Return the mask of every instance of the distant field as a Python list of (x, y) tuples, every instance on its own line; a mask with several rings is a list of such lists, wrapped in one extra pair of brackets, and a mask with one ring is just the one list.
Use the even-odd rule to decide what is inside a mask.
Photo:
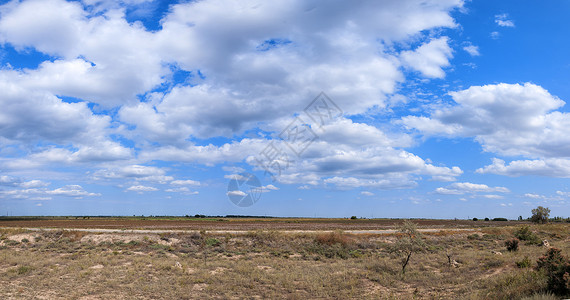
[[(16, 218), (2, 217), (0, 221), (0, 227), (65, 228), (139, 229), (166, 229), (189, 230), (256, 230), (260, 229), (273, 230), (369, 230), (392, 229), (403, 221), (398, 219), (359, 219), (353, 220), (349, 219), (273, 218), (168, 218), (156, 217), (152, 218), (134, 217), (123, 217), (119, 218), (105, 217), (92, 217), (88, 219), (72, 217), (54, 217), (34, 218), (30, 217)], [(413, 221), (418, 224), (418, 228), (463, 228), (512, 226), (528, 222), (508, 221), (437, 220), (433, 219), (418, 219)]]

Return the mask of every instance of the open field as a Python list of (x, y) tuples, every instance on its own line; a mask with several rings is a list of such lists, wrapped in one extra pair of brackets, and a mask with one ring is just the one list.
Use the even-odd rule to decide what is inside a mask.
[[(518, 252), (508, 252), (503, 241), (513, 238), (516, 231), (526, 224), (515, 222), (488, 222), (429, 220), (414, 220), (421, 228), (438, 230), (424, 232), (425, 250), (414, 254), (404, 276), (401, 271), (400, 256), (392, 250), (400, 237), (399, 233), (379, 234), (370, 233), (352, 234), (338, 229), (355, 230), (394, 229), (402, 220), (287, 219), (177, 220), (108, 219), (74, 220), (57, 219), (53, 220), (1, 220), (0, 231), (0, 298), (5, 299), (198, 299), (210, 298), (227, 299), (306, 298), (423, 299), (519, 299), (546, 291), (546, 276), (535, 270), (536, 260), (547, 251), (539, 242), (546, 239), (554, 247), (560, 248), (565, 255), (570, 255), (570, 223), (564, 223), (529, 226), (535, 240), (521, 241)], [(116, 232), (108, 233), (77, 231), (78, 228), (105, 229), (147, 229), (146, 233)], [(151, 229), (182, 229), (190, 231), (185, 233), (157, 231)], [(30, 231), (19, 227), (50, 227), (50, 230)], [(219, 230), (245, 230), (240, 234), (223, 233)], [(535, 299), (561, 299), (559, 295)], [(307, 232), (291, 232), (303, 229)], [(458, 231), (468, 228), (472, 231)]]
[[(178, 217), (163, 218), (157, 217), (153, 218), (135, 217), (91, 217), (87, 219), (80, 217), (48, 217), (40, 218), (28, 217), (18, 218), (0, 217), (0, 227), (59, 228), (97, 228), (120, 229), (162, 229), (185, 230), (257, 230), (261, 229), (266, 230), (373, 230), (392, 229), (403, 220), (393, 219), (322, 219), (300, 218), (186, 218)], [(511, 226), (515, 224), (528, 224), (528, 222), (516, 222), (456, 220), (441, 220), (419, 219), (414, 221), (421, 228), (463, 228)]]

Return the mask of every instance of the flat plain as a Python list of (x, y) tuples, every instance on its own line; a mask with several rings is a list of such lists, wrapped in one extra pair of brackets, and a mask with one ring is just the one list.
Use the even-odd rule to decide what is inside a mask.
[[(403, 220), (379, 219), (213, 218), (57, 218), (0, 218), (0, 296), (4, 299), (264, 299), (272, 298), (291, 299), (337, 298), (392, 299), (542, 299), (558, 299), (562, 296), (548, 295), (546, 274), (536, 269), (537, 259), (545, 254), (549, 246), (561, 249), (563, 255), (570, 255), (570, 223), (556, 223), (537, 225), (522, 221), (412, 220), (423, 234), (424, 248), (413, 253), (406, 271), (402, 272), (401, 256), (395, 247), (403, 236), (396, 230)], [(523, 230), (529, 238), (521, 240), (517, 251), (508, 251), (504, 242), (520, 235)]]

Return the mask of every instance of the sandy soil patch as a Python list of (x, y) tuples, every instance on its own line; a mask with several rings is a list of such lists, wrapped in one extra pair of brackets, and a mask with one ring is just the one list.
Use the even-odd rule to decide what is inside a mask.
[(26, 234), (19, 234), (13, 235), (8, 237), (8, 239), (13, 241), (22, 242), (22, 240), (26, 240), (30, 242), (33, 242), (38, 235), (36, 234), (24, 233)]
[(207, 288), (208, 285), (205, 283), (202, 283), (198, 284), (194, 284), (192, 288), (193, 291), (202, 291)]
[(99, 264), (97, 265), (95, 265), (89, 268), (90, 269), (95, 269), (93, 270), (102, 269), (105, 267), (103, 265)]
[(222, 267), (218, 267), (214, 270), (210, 271), (211, 276), (212, 275), (215, 275), (220, 274), (226, 271), (228, 269), (223, 267)]

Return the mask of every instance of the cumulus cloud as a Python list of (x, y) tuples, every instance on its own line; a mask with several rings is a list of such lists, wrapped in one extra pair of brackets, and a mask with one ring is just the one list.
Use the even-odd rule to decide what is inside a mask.
[(506, 164), (504, 160), (494, 158), (492, 164), (476, 170), (477, 173), (486, 174), (496, 174), (514, 177), (532, 175), (550, 177), (570, 177), (570, 159), (559, 159), (555, 158), (551, 159), (533, 160), (515, 160)]
[(189, 180), (175, 180), (170, 182), (171, 185), (187, 185), (196, 186), (200, 186), (200, 182), (199, 181)]
[(495, 22), (498, 26), (505, 27), (515, 27), (515, 25), (513, 21), (509, 19), (509, 18), (508, 14), (504, 13), (503, 14), (499, 14), (495, 15)]
[(19, 185), (12, 189), (0, 191), (0, 198), (17, 199), (42, 200), (51, 200), (53, 196), (57, 196), (79, 198), (101, 196), (101, 193), (94, 193), (86, 191), (81, 185), (67, 185), (51, 190), (44, 187), (49, 184), (36, 180), (26, 182), (27, 184)]
[(0, 177), (0, 185), (3, 186), (16, 186), (20, 184), (20, 180), (19, 178), (7, 175), (3, 175), (1, 176)]
[[(96, 171), (93, 175), (93, 178), (97, 180), (108, 179), (132, 179), (142, 181), (148, 181), (161, 183), (165, 183), (169, 181), (174, 181), (174, 177), (166, 175), (166, 170), (157, 167), (140, 165), (127, 165), (119, 168), (100, 170)], [(175, 185), (179, 183), (184, 184), (182, 181), (176, 181)]]
[(96, 193), (90, 193), (84, 190), (82, 186), (78, 185), (66, 185), (66, 186), (53, 190), (49, 191), (46, 191), (46, 194), (50, 195), (59, 196), (74, 197), (95, 196), (99, 196), (102, 194)]
[(147, 192), (158, 191), (158, 189), (154, 187), (149, 186), (137, 185), (133, 185), (135, 186), (131, 186), (124, 191), (132, 191), (140, 193)]
[(335, 176), (335, 177), (324, 179), (324, 184), (331, 184), (335, 186), (340, 189), (351, 189), (364, 187), (369, 188), (387, 189), (410, 188), (416, 186), (416, 182), (407, 179), (403, 180), (398, 180), (397, 178), (377, 179), (367, 179), (351, 177), (341, 177)]
[(472, 137), (481, 144), (485, 151), (508, 156), (547, 157), (565, 157), (570, 155), (570, 137), (566, 129), (570, 124), (570, 115), (556, 110), (563, 106), (564, 102), (541, 87), (532, 83), (518, 84), (509, 84), (502, 83), (493, 85), (473, 86), (465, 90), (449, 93), (457, 105), (439, 107), (432, 112), (430, 117), (420, 116), (409, 116), (402, 118), (402, 123), (409, 128), (414, 128), (428, 136), (436, 135), (454, 137)]
[(187, 187), (178, 187), (176, 188), (167, 189), (164, 191), (169, 192), (176, 193), (180, 193), (188, 195), (195, 195), (200, 193), (197, 191), (192, 191)]
[(472, 56), (480, 56), (479, 47), (474, 45), (469, 44), (469, 45), (463, 47), (464, 52), (465, 51)]
[(279, 190), (279, 188), (271, 184), (268, 185), (264, 186), (263, 185), (262, 189), (273, 190)]
[[(413, 70), (428, 78), (443, 78), (453, 56), (449, 38), (435, 35), (417, 48), (397, 53), (389, 45), (414, 41), (427, 31), (457, 27), (449, 12), (464, 5), (462, 0), (429, 1), (409, 0), (393, 2), (367, 0), (358, 5), (340, 1), (275, 1), (258, 5), (252, 2), (218, 1), (187, 2), (171, 5), (154, 31), (147, 30), (140, 22), (127, 22), (125, 5), (140, 5), (138, 1), (98, 1), (68, 2), (61, 0), (14, 1), (0, 6), (0, 43), (13, 46), (20, 54), (32, 48), (51, 57), (34, 68), (0, 69), (0, 134), (3, 143), (22, 147), (21, 157), (0, 158), (0, 167), (10, 169), (85, 165), (96, 169), (88, 175), (95, 180), (126, 180), (129, 191), (144, 192), (158, 189), (138, 184), (141, 181), (173, 185), (172, 191), (186, 192), (184, 186), (199, 186), (199, 181), (177, 180), (163, 169), (144, 165), (154, 161), (187, 162), (210, 166), (245, 161), (253, 165), (251, 158), (261, 152), (280, 130), (322, 90), (334, 96), (334, 100), (348, 116), (365, 113), (371, 108), (384, 108), (388, 99), (406, 79), (404, 69)], [(329, 184), (342, 188), (359, 187), (394, 188), (415, 186), (422, 176), (441, 181), (453, 181), (464, 172), (460, 168), (436, 165), (402, 149), (413, 144), (411, 136), (388, 134), (374, 126), (342, 119), (324, 126), (317, 142), (279, 178), (280, 183)], [(231, 137), (232, 141), (222, 144), (203, 144), (195, 141), (219, 136)], [(253, 128), (269, 133), (244, 137), (239, 135)], [(39, 182), (30, 183), (26, 188), (43, 188)], [(186, 74), (184, 79), (173, 79), (180, 73)], [(441, 120), (441, 128), (449, 125)]]
[(20, 187), (25, 188), (39, 188), (48, 186), (50, 183), (39, 180), (31, 180), (29, 181), (23, 182), (19, 184)]
[(18, 187), (26, 189), (39, 188), (48, 186), (50, 183), (42, 181), (43, 180), (36, 180), (22, 181), (22, 179), (14, 176), (6, 175), (1, 175), (0, 178), (0, 186), (13, 187)]
[(374, 196), (374, 193), (367, 191), (363, 191), (359, 194), (366, 196)]
[[(464, 172), (458, 167), (436, 166), (411, 153), (397, 148), (411, 145), (411, 139), (406, 136), (391, 137), (375, 127), (341, 118), (323, 127), (318, 140), (312, 143), (300, 157), (290, 154), (279, 162), (281, 174), (276, 177), (278, 181), (288, 184), (294, 183), (316, 185), (326, 183), (343, 188), (365, 186), (374, 186), (382, 188), (391, 188), (412, 187), (416, 185), (417, 175), (426, 175), (437, 181), (453, 181)], [(263, 160), (263, 156), (257, 157), (252, 155), (247, 158), (247, 162), (261, 170), (263, 169), (258, 164), (258, 159)], [(276, 149), (288, 149), (284, 141), (274, 141), (272, 145)]]
[(453, 57), (452, 50), (448, 44), (449, 37), (442, 37), (437, 39), (433, 39), (427, 43), (424, 44), (412, 51), (406, 51), (401, 54), (401, 58), (404, 64), (410, 68), (419, 72), (424, 76), (430, 78), (445, 78), (445, 72), (442, 68), (450, 65), (449, 60)]
[(496, 192), (507, 193), (511, 191), (505, 187), (490, 187), (484, 184), (478, 184), (467, 182), (458, 182), (447, 186), (448, 187), (440, 187), (435, 190), (436, 193), (441, 194), (460, 195), (468, 193), (489, 193)]
[(505, 197), (501, 195), (491, 194), (487, 194), (485, 195), (479, 195), (482, 197), (489, 199), (502, 199)]
[(229, 196), (239, 196), (243, 197), (248, 195), (244, 192), (240, 190), (234, 190), (232, 191), (228, 191), (226, 194)]

